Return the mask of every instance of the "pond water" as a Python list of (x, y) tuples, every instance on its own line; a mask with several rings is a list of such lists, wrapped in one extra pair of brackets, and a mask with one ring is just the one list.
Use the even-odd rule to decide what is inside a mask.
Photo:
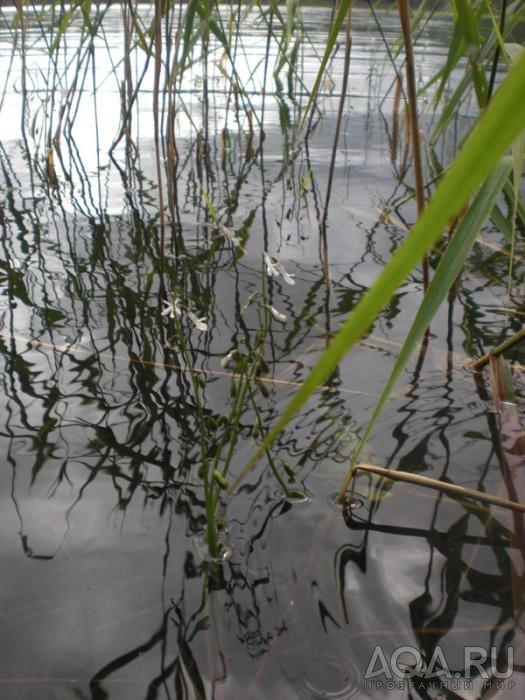
[[(206, 99), (202, 63), (195, 63), (184, 76), (174, 126), (178, 155), (173, 205), (160, 217), (153, 130), (153, 72), (148, 66), (133, 113), (131, 132), (107, 156), (122, 123), (122, 10), (110, 8), (73, 105), (68, 98), (85, 38), (76, 20), (67, 31), (67, 43), (52, 61), (36, 20), (26, 26), (27, 62), (12, 54), (13, 11), (4, 8), (0, 24), (0, 83), (3, 87), (0, 153), (1, 229), (0, 276), (0, 558), (0, 698), (122, 700), (178, 698), (298, 698), (518, 697), (523, 690), (524, 638), (522, 627), (524, 561), (522, 516), (405, 484), (382, 482), (361, 472), (343, 510), (333, 503), (349, 462), (421, 299), (421, 274), (417, 271), (387, 306), (371, 330), (278, 440), (271, 459), (288, 488), (307, 497), (286, 496), (266, 461), (246, 477), (224, 511), (224, 562), (211, 563), (204, 547), (205, 505), (199, 470), (203, 461), (222, 463), (232, 444), (230, 479), (235, 477), (350, 311), (403, 239), (416, 214), (409, 184), (399, 184), (392, 161), (393, 71), (369, 9), (355, 10), (351, 72), (327, 225), (327, 266), (321, 265), (319, 235), (342, 73), (342, 46), (332, 63), (309, 139), (297, 142), (297, 120), (312, 85), (330, 18), (329, 8), (305, 8), (300, 80), (290, 96), (264, 67), (268, 29), (255, 12), (246, 16), (239, 39), (238, 78), (247, 89), (238, 110), (216, 46), (212, 42)], [(456, 290), (435, 318), (426, 355), (414, 359), (378, 423), (362, 461), (441, 479), (508, 497), (506, 469), (523, 466), (523, 455), (506, 451), (486, 374), (476, 377), (466, 364), (521, 328), (524, 251), (516, 250), (513, 300), (506, 294), (508, 260), (489, 224), (476, 246)], [(418, 34), (418, 78), (422, 86), (443, 62), (449, 37), (449, 19), (436, 17)], [(415, 682), (381, 672), (382, 660), (404, 645), (409, 668), (415, 665), (412, 649), (451, 673)], [(445, 163), (472, 119), (469, 103), (438, 144)], [(518, 416), (525, 404), (524, 351), (511, 353)], [(263, 250), (284, 265), (296, 284), (265, 275)], [(54, 151), (55, 182), (46, 171), (46, 138), (61, 122), (61, 134)], [(259, 361), (249, 386), (238, 374), (239, 358), (255, 356)], [(382, 28), (392, 47), (399, 32), (395, 16), (382, 13)], [(465, 646), (489, 650), (489, 660), (475, 667), (465, 658)], [(138, 50), (130, 58), (134, 85), (143, 73), (144, 57)], [(421, 98), (425, 128), (432, 128), (431, 95)], [(249, 124), (264, 109), (264, 140)], [(236, 423), (232, 415), (242, 387), (247, 397)], [(183, 312), (165, 314), (178, 299)], [(505, 673), (512, 651), (514, 672)], [(276, 39), (268, 49), (276, 61)]]

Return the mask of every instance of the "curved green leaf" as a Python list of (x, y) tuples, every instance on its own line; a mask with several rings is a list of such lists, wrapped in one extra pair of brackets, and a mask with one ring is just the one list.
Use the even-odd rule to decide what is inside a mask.
[(511, 158), (505, 157), (499, 164), (480, 190), (461, 222), (441, 259), (433, 278), (400, 351), (393, 368), (355, 453), (339, 495), (340, 500), (348, 486), (356, 463), (377, 419), (416, 347), (461, 270), (465, 260), (473, 245), (481, 227), (489, 216), (508, 178), (512, 168)]

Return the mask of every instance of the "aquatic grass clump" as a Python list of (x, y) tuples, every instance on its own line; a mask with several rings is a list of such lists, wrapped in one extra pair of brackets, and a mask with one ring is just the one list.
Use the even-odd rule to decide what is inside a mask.
[[(278, 303), (272, 294), (272, 303), (269, 302), (268, 284), (278, 279), (285, 285), (294, 285), (294, 280), (282, 263), (264, 252), (261, 257), (260, 290), (253, 292), (245, 301), (240, 311), (241, 319), (250, 312), (257, 320), (257, 331), (253, 334), (247, 334), (219, 360), (222, 371), (211, 372), (229, 383), (229, 399), (223, 412), (209, 410), (209, 389), (213, 386), (196, 364), (198, 347), (213, 329), (208, 319), (193, 308), (190, 300), (183, 297), (182, 289), (186, 286), (180, 278), (177, 286), (162, 301), (160, 316), (166, 326), (166, 349), (172, 357), (173, 364), (181, 367), (189, 378), (184, 402), (194, 405), (197, 421), (196, 447), (199, 453), (195, 477), (202, 486), (204, 510), (206, 515), (205, 542), (212, 561), (219, 561), (230, 555), (227, 524), (223, 515), (224, 498), (231, 486), (231, 472), (240, 438), (263, 439), (267, 431), (264, 413), (269, 394), (261, 378), (265, 378), (269, 369), (265, 357), (270, 349), (269, 343), (273, 322), (285, 323), (288, 317), (274, 305)], [(295, 478), (294, 470), (276, 458), (269, 449), (266, 454), (268, 465), (285, 498), (304, 498), (304, 493), (294, 486)], [(235, 255), (236, 245), (232, 243), (231, 254)], [(231, 244), (233, 235), (225, 238)]]

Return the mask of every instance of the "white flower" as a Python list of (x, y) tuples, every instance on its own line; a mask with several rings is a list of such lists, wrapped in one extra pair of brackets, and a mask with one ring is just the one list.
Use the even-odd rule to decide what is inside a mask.
[(199, 331), (207, 331), (207, 325), (205, 317), (198, 318), (192, 311), (188, 310), (187, 309), (186, 314), (188, 317)]
[(208, 331), (208, 325), (204, 316), (200, 318), (193, 313), (193, 311), (187, 310), (186, 315), (190, 320), (198, 331)]
[(266, 251), (263, 252), (263, 257), (266, 267), (266, 274), (270, 277), (279, 277), (279, 272), (277, 271), (275, 266), (276, 264), (272, 262), (272, 260)]
[(229, 351), (227, 355), (221, 359), (220, 364), (223, 368), (227, 367), (230, 363), (233, 358), (238, 352), (237, 348), (233, 348), (233, 349)]
[(281, 263), (277, 263), (276, 267), (282, 276), (284, 281), (289, 285), (293, 285), (295, 284), (295, 280), (293, 279), (293, 275), (289, 274)]
[(248, 309), (255, 301), (259, 295), (259, 293), (257, 292), (253, 292), (249, 297), (248, 299), (241, 309), (240, 314), (241, 312), (241, 316), (245, 316), (244, 315)]
[(176, 316), (179, 317), (182, 315), (182, 311), (180, 307), (180, 300), (174, 296), (173, 296), (171, 301), (165, 300), (161, 300), (165, 307), (161, 312), (161, 316), (165, 316), (169, 315), (170, 318), (174, 319)]
[(272, 306), (268, 305), (266, 305), (266, 307), (270, 312), (275, 319), (279, 321), (284, 323), (287, 319), (287, 315), (279, 311)]
[(241, 247), (242, 242), (240, 238), (236, 234), (234, 230), (226, 226), (219, 226), (219, 232), (226, 238), (236, 247)]
[(265, 250), (263, 253), (263, 257), (266, 267), (266, 274), (270, 277), (279, 277), (279, 275), (282, 275), (283, 279), (286, 283), (290, 285), (294, 285), (295, 281), (292, 275), (288, 273), (282, 264), (269, 256), (269, 255)]
[(182, 307), (180, 300), (173, 294), (171, 301), (163, 300), (162, 302), (165, 308), (161, 311), (161, 316), (168, 316), (173, 319), (177, 317), (181, 318), (184, 313), (199, 331), (205, 331), (208, 329), (205, 317), (199, 317), (186, 307)]

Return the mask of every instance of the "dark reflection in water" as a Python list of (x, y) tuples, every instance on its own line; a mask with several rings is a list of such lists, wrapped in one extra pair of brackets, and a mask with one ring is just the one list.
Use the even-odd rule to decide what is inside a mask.
[[(424, 698), (489, 696), (491, 659), (472, 669), (464, 660), (464, 646), (494, 647), (500, 676), (512, 647), (514, 673), (503, 681), (500, 697), (518, 696), (523, 687), (523, 517), (359, 475), (352, 498), (341, 512), (332, 498), (421, 298), (420, 278), (416, 274), (391, 301), (371, 331), (279, 440), (273, 453), (277, 472), (290, 490), (307, 494), (304, 500), (284, 495), (267, 464), (250, 474), (227, 507), (221, 535), (228, 558), (213, 566), (203, 544), (206, 521), (200, 466), (207, 461), (223, 465), (232, 441), (232, 411), (241, 382), (237, 356), (262, 355), (242, 409), (230, 467), (235, 475), (340, 325), (404, 236), (403, 223), (415, 216), (405, 187), (392, 185), (386, 137), (374, 117), (373, 80), (366, 105), (347, 118), (342, 163), (338, 163), (328, 234), (330, 286), (319, 261), (318, 233), (335, 115), (329, 109), (303, 148), (288, 154), (294, 124), (275, 116), (260, 144), (241, 130), (210, 135), (205, 158), (200, 137), (180, 139), (174, 215), (161, 232), (150, 142), (139, 157), (116, 158), (94, 172), (85, 169), (73, 138), (68, 141), (71, 178), (50, 189), (27, 144), (10, 140), (1, 146), (0, 327), (1, 380), (0, 473), (0, 697), (11, 698), (118, 700), (169, 698)], [(437, 315), (425, 360), (408, 369), (403, 387), (393, 396), (368, 449), (366, 460), (505, 495), (520, 499), (518, 471), (524, 460), (502, 439), (489, 388), (464, 363), (519, 329), (519, 314), (508, 319), (504, 307), (506, 260), (493, 247), (478, 245), (458, 291)], [(427, 665), (441, 648), (453, 677), (445, 689), (431, 678), (410, 685), (401, 677), (364, 677), (379, 644), (387, 660), (402, 645), (418, 650)], [(267, 249), (294, 276), (295, 284), (267, 277), (260, 253)], [(523, 408), (522, 350), (515, 358), (516, 403)], [(513, 273), (518, 283), (524, 267), (518, 257)], [(174, 296), (184, 305), (180, 316), (173, 310)]]

